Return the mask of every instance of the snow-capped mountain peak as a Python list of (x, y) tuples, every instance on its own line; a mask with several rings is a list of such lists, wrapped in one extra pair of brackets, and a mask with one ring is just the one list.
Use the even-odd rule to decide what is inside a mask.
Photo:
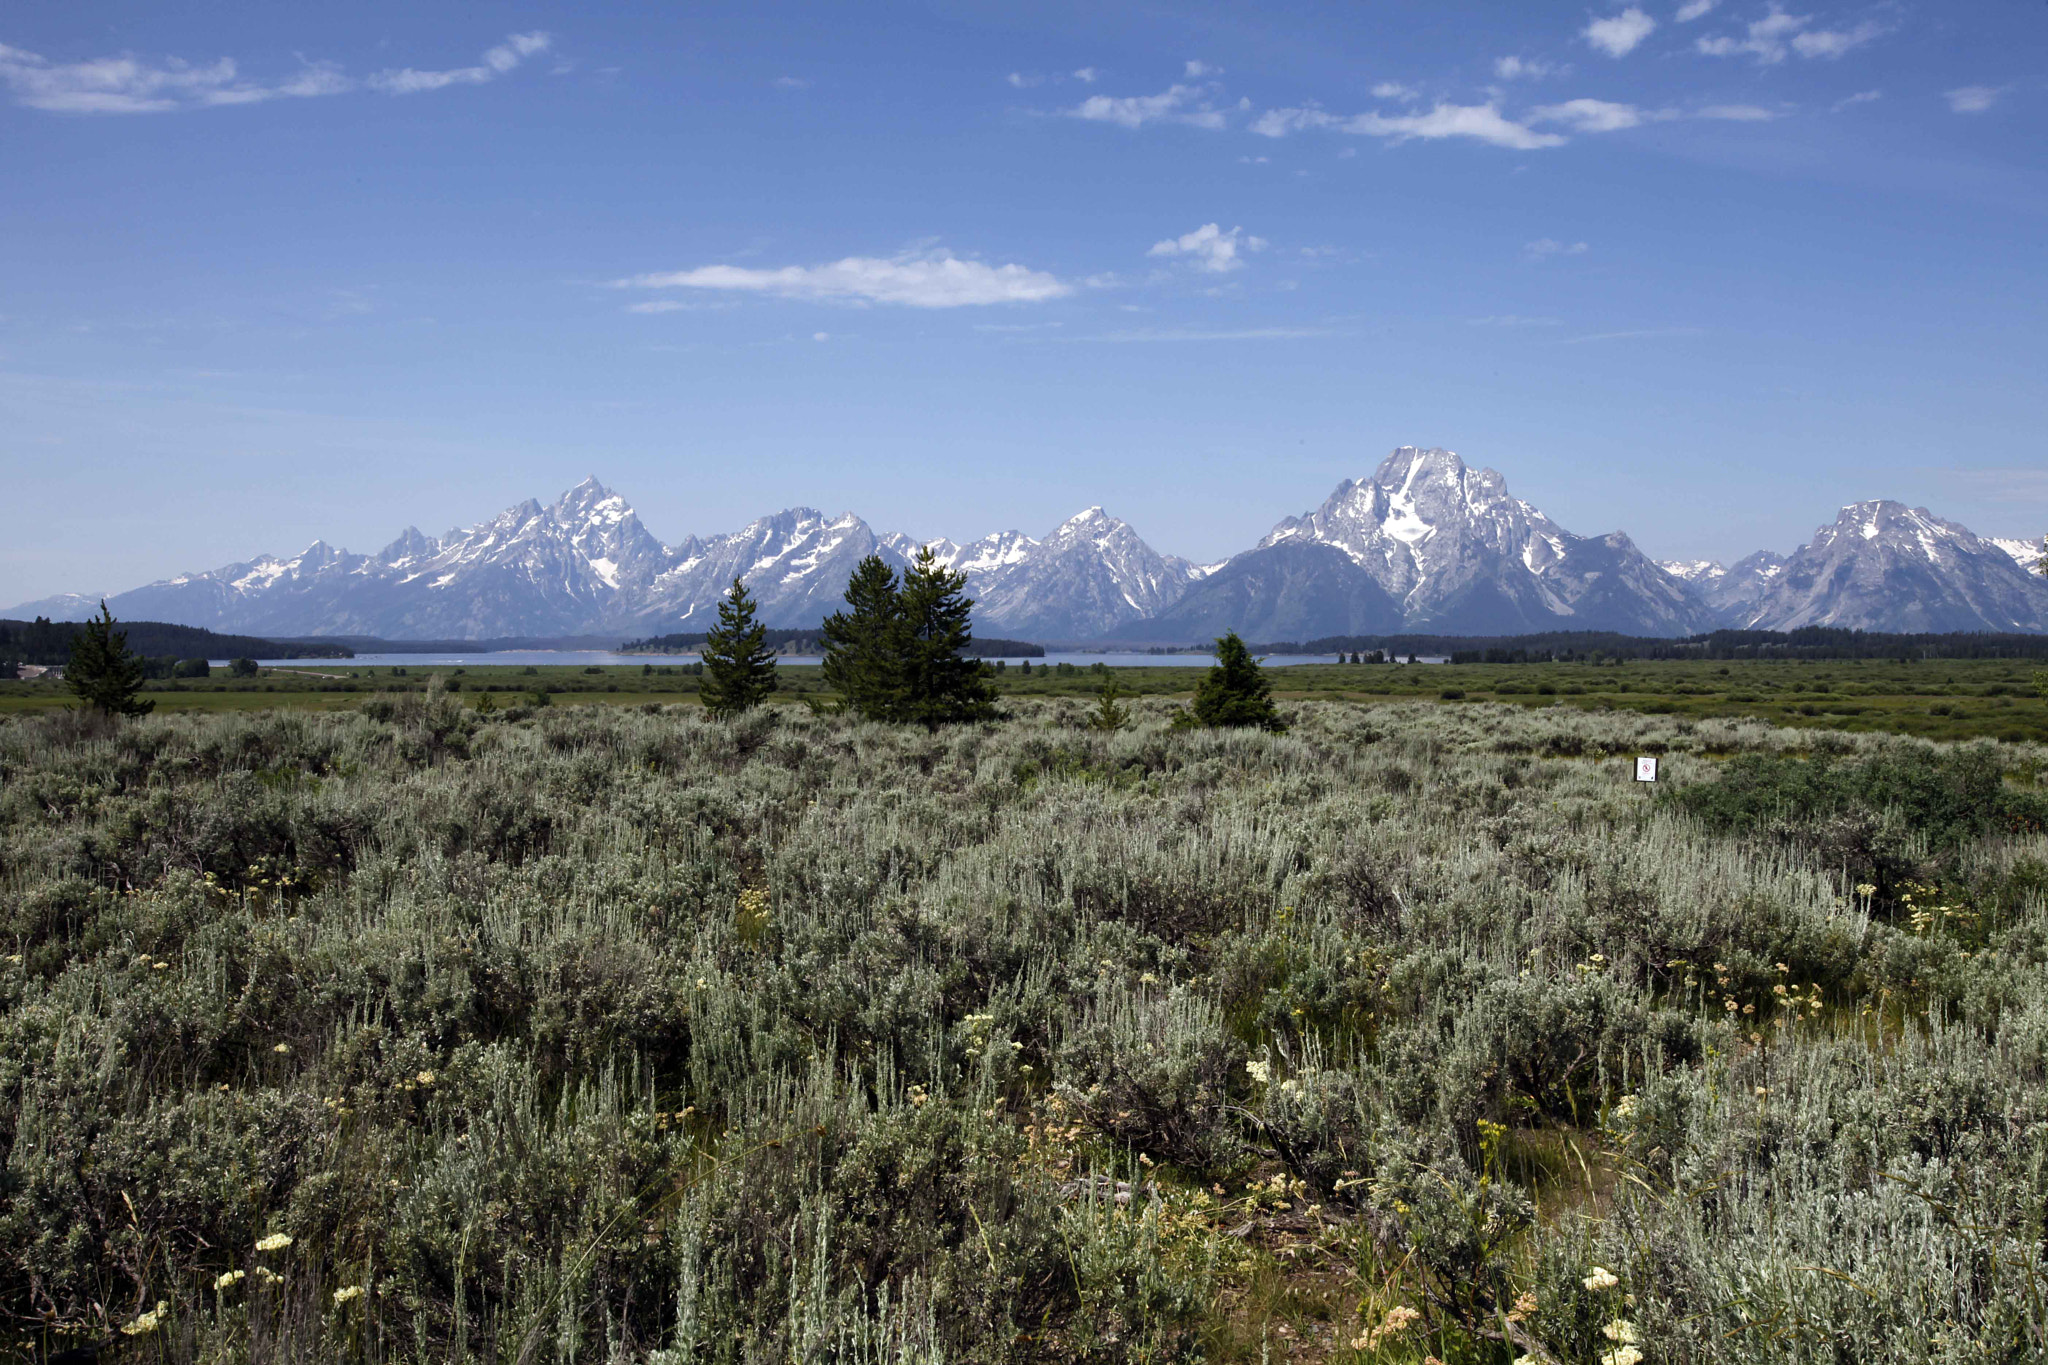
[(2044, 556), (2043, 540), (2032, 540), (2009, 538), (1991, 538), (1987, 541), (2007, 553), (2024, 568), (2039, 573), (2038, 567)]
[(1695, 560), (1656, 560), (1657, 566), (1675, 578), (1695, 585), (1714, 582), (1726, 576), (1729, 569), (1716, 560), (1699, 559)]
[[(1705, 614), (1685, 591), (1622, 536), (1583, 537), (1570, 534), (1533, 506), (1509, 495), (1503, 476), (1491, 469), (1472, 469), (1449, 449), (1403, 446), (1392, 452), (1369, 478), (1345, 480), (1317, 510), (1280, 522), (1257, 548), (1268, 549), (1292, 543), (1326, 545), (1341, 551), (1398, 605), (1404, 628), (1430, 629), (1475, 609), (1469, 604), (1484, 599), (1483, 616), (1499, 620), (1501, 630), (1617, 627), (1652, 634), (1678, 634), (1703, 622)], [(1618, 574), (1627, 589), (1618, 596), (1610, 576)]]
[[(316, 541), (294, 556), (262, 555), (202, 573), (186, 573), (108, 599), (122, 619), (171, 621), (260, 635), (359, 634), (419, 639), (616, 631), (623, 635), (703, 628), (735, 577), (748, 582), (767, 625), (811, 627), (839, 606), (855, 564), (877, 553), (901, 571), (923, 547), (967, 577), (979, 632), (1047, 641), (1202, 640), (1228, 630), (1265, 640), (1412, 630), (1480, 634), (1586, 628), (1669, 636), (1726, 624), (1784, 630), (1809, 624), (1906, 631), (2048, 629), (2048, 581), (2028, 571), (2041, 549), (2027, 540), (1988, 541), (1925, 510), (1882, 499), (1851, 504), (1789, 557), (1763, 550), (1727, 566), (1708, 559), (1651, 564), (1625, 535), (1576, 536), (1509, 491), (1499, 472), (1470, 468), (1452, 451), (1409, 446), (1394, 450), (1368, 477), (1345, 479), (1317, 509), (1281, 521), (1253, 550), (1207, 567), (1157, 553), (1118, 517), (1091, 505), (1038, 539), (1010, 529), (966, 543), (877, 534), (859, 516), (792, 507), (730, 533), (664, 545), (647, 532), (628, 501), (592, 476), (545, 505), (531, 498), (437, 538), (409, 526), (374, 556)], [(97, 596), (24, 603), (13, 611), (75, 619), (97, 609)]]
[(1788, 630), (1811, 625), (1914, 632), (2039, 630), (2048, 625), (2048, 582), (2028, 573), (2008, 550), (1928, 511), (1891, 500), (1873, 499), (1844, 506), (1834, 524), (1823, 526), (1774, 573), (1759, 581), (1753, 597), (1732, 603), (1738, 624), (1757, 629)]

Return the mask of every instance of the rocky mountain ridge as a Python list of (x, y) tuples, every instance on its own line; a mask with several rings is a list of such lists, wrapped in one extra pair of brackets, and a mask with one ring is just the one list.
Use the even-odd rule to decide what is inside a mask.
[[(1814, 623), (1877, 630), (2048, 630), (2048, 581), (2028, 571), (2041, 547), (2025, 541), (1990, 541), (1927, 511), (1880, 500), (1853, 504), (1789, 556), (1763, 550), (1735, 563), (1650, 561), (1623, 532), (1579, 536), (1511, 494), (1498, 471), (1471, 468), (1449, 450), (1400, 447), (1368, 477), (1344, 480), (1316, 509), (1283, 519), (1250, 550), (1207, 567), (1155, 551), (1124, 521), (1092, 506), (1037, 539), (1012, 529), (964, 543), (877, 532), (859, 516), (792, 507), (729, 533), (664, 545), (621, 496), (590, 477), (546, 506), (530, 499), (478, 524), (432, 537), (410, 526), (375, 555), (354, 554), (317, 541), (295, 557), (265, 556), (111, 595), (116, 616), (272, 636), (353, 635), (400, 639), (657, 633), (705, 628), (733, 577), (749, 583), (769, 624), (808, 629), (838, 607), (853, 565), (872, 552), (902, 569), (922, 547), (967, 576), (982, 633), (1050, 642), (1195, 643), (1232, 629), (1254, 640), (1411, 632), (1494, 635), (1575, 628), (1669, 637), (1726, 626), (1783, 630)], [(98, 599), (73, 594), (24, 604), (6, 615), (82, 619)]]

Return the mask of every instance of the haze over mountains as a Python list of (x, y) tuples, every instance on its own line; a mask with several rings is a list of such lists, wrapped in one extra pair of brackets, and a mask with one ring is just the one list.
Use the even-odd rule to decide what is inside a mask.
[[(1726, 626), (1771, 629), (1816, 625), (1913, 632), (2048, 630), (2048, 581), (2028, 571), (2038, 545), (1984, 539), (1927, 511), (1880, 499), (1853, 504), (1788, 557), (1763, 550), (1736, 563), (1651, 561), (1626, 534), (1576, 535), (1509, 493), (1499, 472), (1471, 468), (1449, 450), (1400, 447), (1368, 477), (1344, 481), (1316, 510), (1280, 521), (1255, 547), (1209, 567), (1155, 551), (1125, 521), (1090, 507), (1037, 540), (1012, 529), (965, 544), (878, 533), (859, 516), (792, 508), (724, 535), (666, 545), (650, 534), (624, 499), (591, 477), (545, 507), (532, 499), (475, 526), (432, 537), (410, 527), (377, 554), (353, 554), (318, 542), (292, 558), (265, 556), (111, 595), (115, 615), (268, 636), (365, 635), (404, 640), (704, 630), (733, 577), (746, 579), (771, 626), (813, 627), (838, 606), (853, 565), (873, 552), (903, 567), (923, 543), (968, 577), (980, 633), (1050, 642), (1197, 643), (1230, 629), (1257, 641), (1408, 632), (1498, 635), (1550, 630), (1605, 630), (1670, 637)], [(5, 615), (81, 619), (98, 599), (74, 595), (23, 604)]]

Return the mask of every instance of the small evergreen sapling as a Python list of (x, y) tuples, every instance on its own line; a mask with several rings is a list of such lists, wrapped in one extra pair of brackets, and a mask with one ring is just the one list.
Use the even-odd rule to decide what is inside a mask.
[(1270, 696), (1271, 684), (1258, 663), (1234, 631), (1217, 640), (1217, 662), (1197, 688), (1190, 708), (1175, 718), (1175, 728), (1212, 727), (1253, 727), (1280, 734), (1287, 728)]
[(1113, 677), (1105, 680), (1100, 690), (1097, 710), (1088, 722), (1091, 729), (1111, 734), (1121, 729), (1130, 722), (1130, 709), (1119, 704), (1119, 698), (1124, 695)]
[(125, 632), (116, 631), (111, 613), (103, 599), (99, 618), (88, 621), (73, 639), (70, 658), (64, 677), (73, 692), (85, 703), (105, 715), (141, 716), (150, 713), (155, 703), (137, 698), (146, 674), (141, 660), (127, 649)]
[(736, 577), (720, 605), (717, 624), (708, 634), (702, 655), (704, 671), (699, 691), (702, 702), (712, 714), (724, 717), (735, 716), (763, 703), (778, 686), (776, 661), (765, 641), (766, 628), (755, 619), (755, 603), (742, 581)]

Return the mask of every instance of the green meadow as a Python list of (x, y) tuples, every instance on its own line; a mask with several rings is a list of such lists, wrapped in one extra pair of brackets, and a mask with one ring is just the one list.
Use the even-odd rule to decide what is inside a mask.
[[(16, 1358), (159, 1362), (1363, 1362), (1459, 1365), (2038, 1360), (2048, 1342), (2048, 745), (1846, 731), (1878, 714), (2005, 728), (2040, 723), (2011, 669), (1321, 668), (1285, 673), (1287, 734), (1174, 730), (1175, 698), (1141, 695), (1121, 729), (1092, 727), (1099, 676), (1006, 677), (1008, 719), (929, 732), (780, 704), (725, 722), (639, 670), (493, 675), (262, 679), (246, 690), (157, 692), (157, 714), (113, 724), (53, 704), (0, 716), (0, 1341)], [(1167, 691), (1187, 678), (1132, 669), (1117, 678)], [(1774, 707), (1772, 719), (1687, 713), (1720, 705)], [(1631, 780), (1643, 753), (1663, 756), (1661, 783)]]
[[(1693, 717), (1745, 717), (1794, 728), (1900, 733), (1934, 739), (2000, 738), (2010, 742), (2048, 741), (2048, 700), (2039, 689), (2044, 670), (2029, 661), (1939, 660), (1906, 664), (1867, 661), (1506, 665), (1298, 665), (1270, 670), (1279, 697), (1366, 703), (1419, 700)], [(407, 668), (403, 673), (321, 661), (263, 672), (257, 679), (160, 680), (144, 690), (160, 710), (349, 709), (371, 696), (423, 691), (435, 676), (468, 706), (488, 695), (499, 708), (526, 705), (543, 689), (552, 705), (690, 704), (696, 698), (696, 679), (676, 665)], [(1035, 667), (1028, 674), (1012, 665), (996, 675), (998, 691), (1016, 697), (1093, 697), (1108, 679), (1127, 696), (1186, 697), (1206, 670), (1200, 667)], [(73, 701), (60, 682), (0, 682), (0, 713), (67, 706)], [(782, 666), (778, 703), (830, 702), (816, 666)]]

